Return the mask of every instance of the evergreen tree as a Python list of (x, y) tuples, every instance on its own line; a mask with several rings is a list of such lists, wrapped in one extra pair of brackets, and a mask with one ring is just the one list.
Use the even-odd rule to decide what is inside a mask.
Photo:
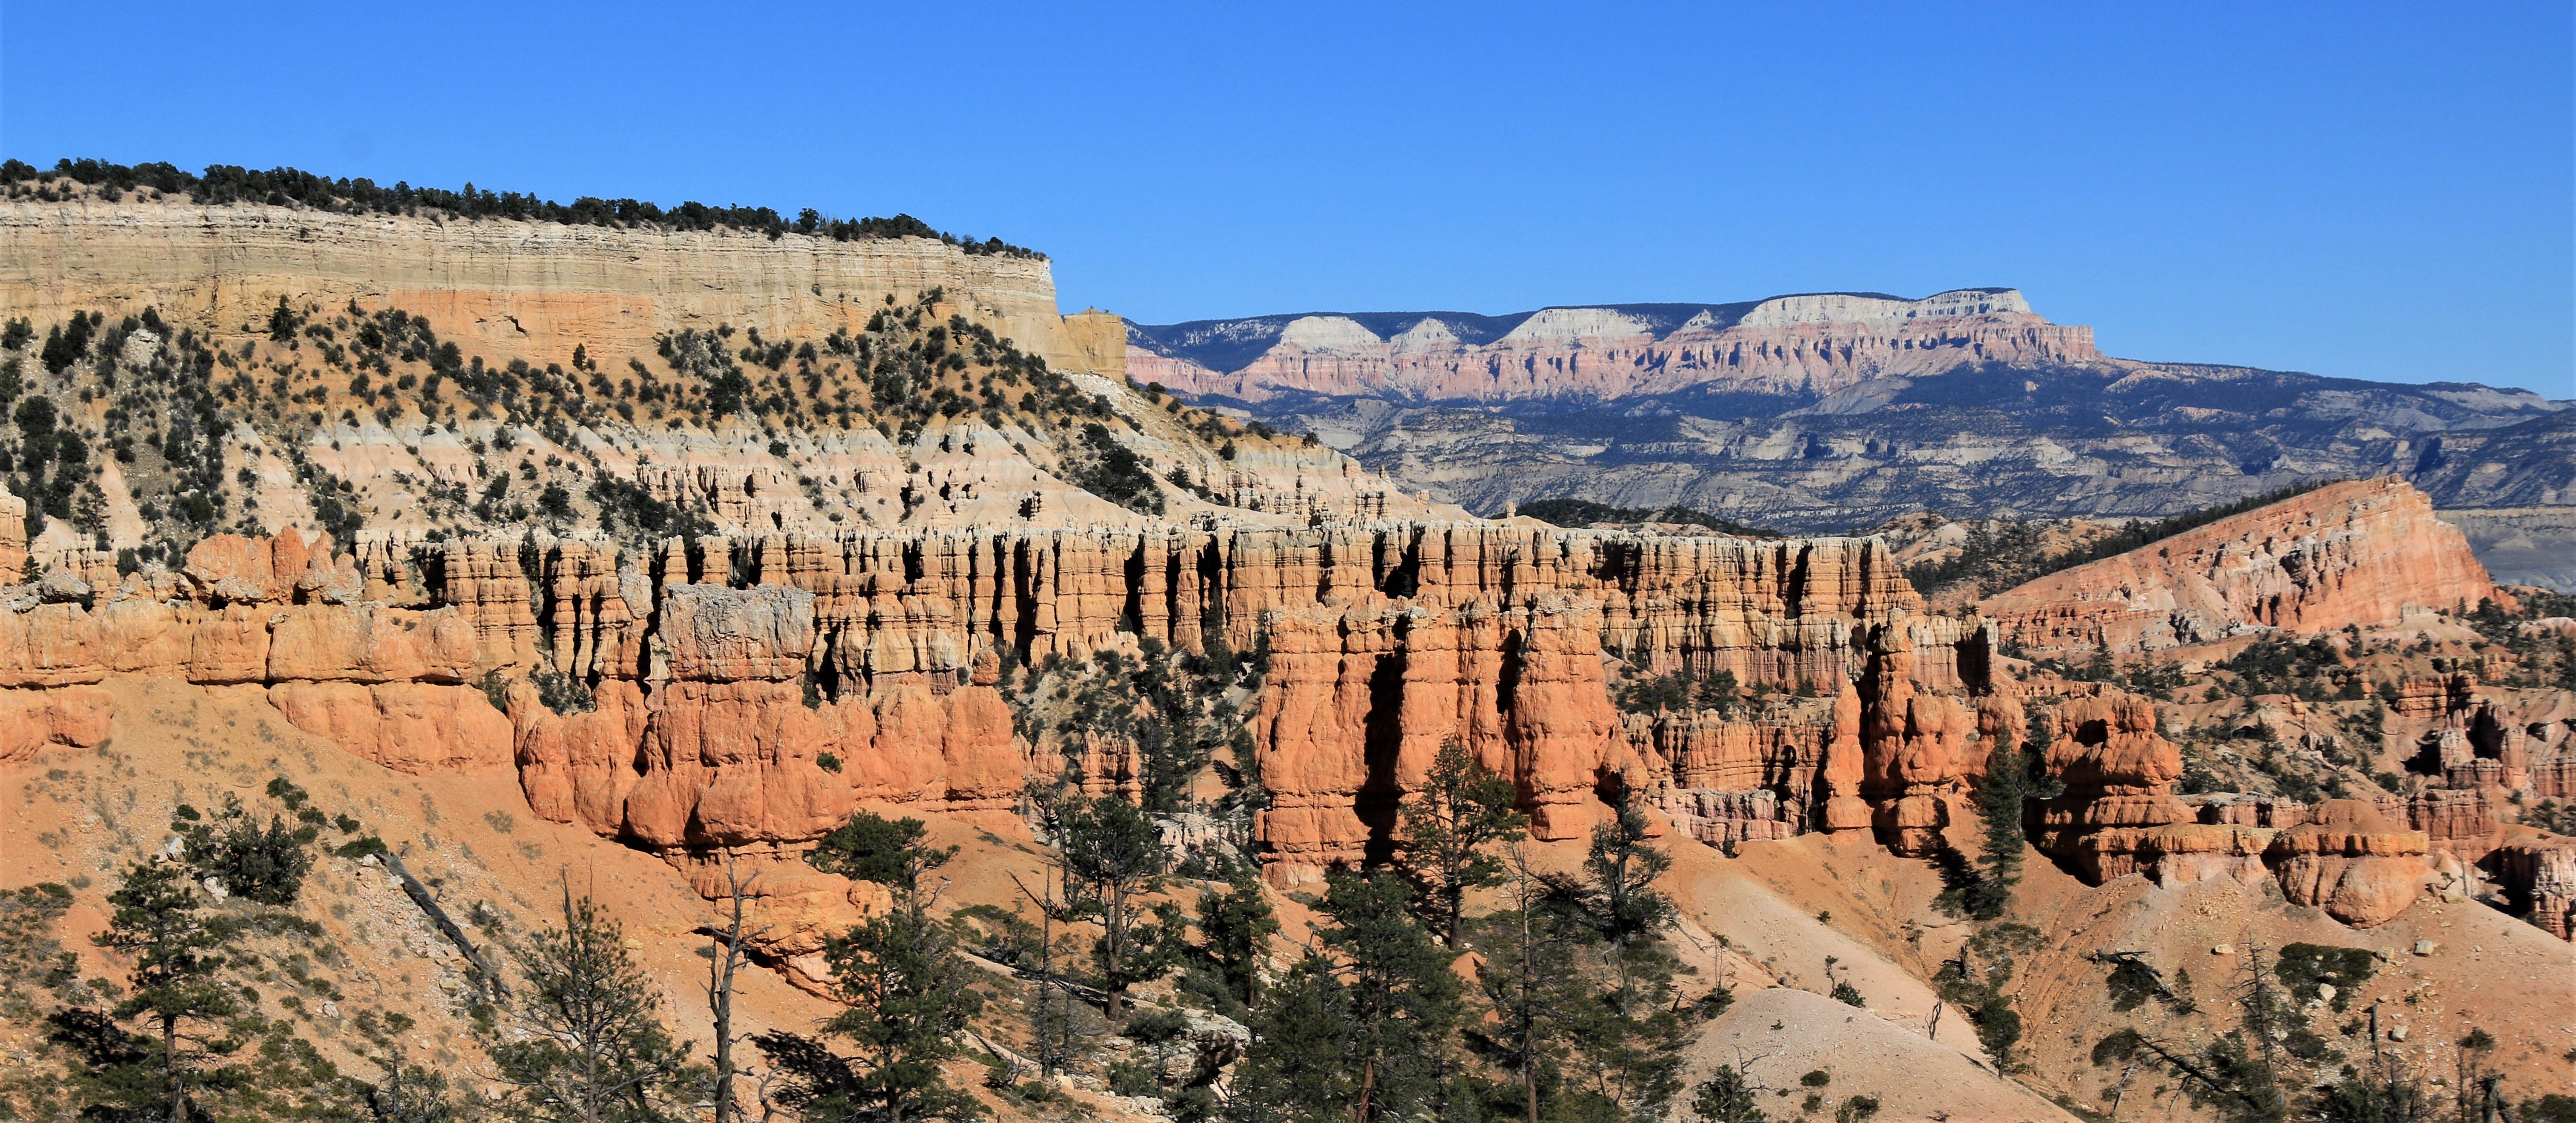
[(1671, 866), (1671, 856), (1649, 842), (1651, 825), (1631, 794), (1623, 789), (1616, 795), (1611, 818), (1594, 829), (1584, 865), (1586, 880), (1575, 892), (1601, 938), (1621, 949), (1656, 936), (1673, 921), (1671, 900), (1653, 886)]
[(1687, 1035), (1675, 1009), (1673, 980), (1681, 965), (1662, 938), (1675, 914), (1670, 900), (1654, 886), (1671, 865), (1670, 855), (1648, 843), (1649, 823), (1631, 795), (1621, 792), (1610, 820), (1595, 829), (1584, 866), (1585, 879), (1571, 895), (1599, 946), (1598, 974), (1589, 991), (1567, 1006), (1560, 1019), (1582, 1066), (1572, 1088), (1593, 1105), (1586, 1114), (1658, 1119), (1680, 1089), (1679, 1060)]
[(1197, 921), (1206, 955), (1214, 963), (1232, 997), (1248, 1006), (1257, 1004), (1259, 965), (1268, 950), (1270, 938), (1281, 928), (1261, 887), (1256, 867), (1247, 864), (1236, 867), (1224, 894), (1204, 889), (1197, 901)]
[(1504, 869), (1490, 849), (1526, 837), (1525, 820), (1515, 809), (1517, 794), (1510, 780), (1476, 763), (1462, 744), (1453, 739), (1444, 741), (1425, 780), (1404, 805), (1402, 817), (1405, 837), (1400, 864), (1419, 892), (1417, 907), (1426, 925), (1450, 950), (1459, 947), (1466, 893), (1499, 883)]
[(958, 1053), (957, 1039), (982, 1007), (982, 996), (971, 988), (975, 973), (958, 953), (947, 927), (929, 916), (927, 903), (909, 901), (826, 943), (837, 998), (849, 1007), (824, 1023), (821, 1035), (850, 1042), (854, 1052), (836, 1056), (814, 1039), (774, 1031), (754, 1039), (788, 1082), (779, 1100), (815, 1120), (879, 1120), (889, 1123), (973, 1118), (980, 1112), (972, 1097), (948, 1086), (941, 1064)]
[(1322, 910), (1333, 923), (1319, 935), (1343, 991), (1344, 1063), (1358, 1074), (1351, 1114), (1356, 1123), (1419, 1116), (1451, 1092), (1440, 1079), (1450, 1036), (1460, 1015), (1460, 982), (1450, 970), (1452, 958), (1422, 928), (1413, 916), (1411, 887), (1392, 875), (1337, 874), (1330, 879)]
[[(241, 1041), (230, 1034), (208, 1037), (204, 1031), (241, 1012), (235, 994), (219, 977), (229, 958), (223, 950), (236, 933), (234, 924), (201, 914), (202, 901), (187, 865), (149, 858), (130, 867), (120, 887), (106, 899), (113, 910), (105, 930), (93, 939), (98, 946), (133, 955), (128, 997), (113, 1009), (117, 1020), (141, 1020), (151, 1031), (149, 1054), (126, 1051), (127, 1069), (158, 1068), (160, 1076), (159, 1101), (164, 1119), (186, 1123), (193, 1113), (192, 1091), (207, 1076), (208, 1061), (239, 1049)], [(113, 1072), (104, 1075), (111, 1090), (140, 1091)]]
[(515, 1117), (558, 1123), (654, 1123), (685, 1118), (705, 1075), (686, 1064), (686, 1053), (660, 1021), (658, 989), (626, 949), (621, 926), (604, 916), (592, 899), (573, 897), (565, 890), (562, 926), (540, 930), (517, 955), (526, 980), (512, 1010), (514, 1026), (525, 1035), (493, 1044), (491, 1052), (500, 1081), (511, 1088), (506, 1104)]
[(1708, 1123), (1766, 1123), (1768, 1116), (1759, 1108), (1758, 1089), (1747, 1076), (1732, 1065), (1721, 1064), (1703, 1081), (1694, 1088), (1693, 1112)]
[(1113, 797), (1085, 798), (1076, 795), (1054, 809), (1057, 860), (1063, 873), (1068, 918), (1092, 921), (1102, 929), (1091, 956), (1107, 995), (1105, 1014), (1113, 1022), (1123, 1021), (1127, 1008), (1126, 993), (1131, 987), (1163, 977), (1178, 964), (1186, 927), (1177, 907), (1168, 903), (1144, 910), (1138, 897), (1160, 890), (1164, 881), (1165, 856), (1159, 827), (1138, 807)]
[(1538, 1123), (1543, 1086), (1560, 1080), (1559, 1062), (1566, 1049), (1560, 1027), (1582, 986), (1573, 954), (1586, 928), (1565, 897), (1532, 865), (1525, 850), (1516, 844), (1506, 853), (1507, 895), (1510, 907), (1481, 920), (1479, 942), (1487, 957), (1478, 982), (1492, 1016), (1467, 1026), (1466, 1041), (1472, 1052), (1515, 1078), (1525, 1123)]
[(1281, 1121), (1350, 1121), (1356, 1097), (1357, 1073), (1346, 1064), (1344, 1028), (1347, 1017), (1347, 993), (1328, 958), (1312, 949), (1276, 984), (1268, 989), (1250, 1021), (1251, 1041), (1231, 1083), (1227, 1115), (1235, 1123), (1277, 1123)]
[(919, 894), (921, 877), (953, 860), (958, 847), (937, 848), (926, 846), (927, 828), (920, 819), (889, 820), (864, 809), (820, 840), (807, 857), (808, 863), (825, 872), (882, 884), (894, 889), (900, 899)]
[(2027, 849), (2022, 820), (2025, 799), (2030, 793), (2030, 774), (2037, 760), (2025, 750), (2025, 730), (2008, 726), (1998, 731), (1989, 754), (1986, 771), (1975, 792), (1983, 824), (1977, 861), (1979, 876), (1961, 890), (1961, 906), (1973, 919), (1988, 920), (2001, 916), (2010, 903), (2012, 886), (2018, 883)]

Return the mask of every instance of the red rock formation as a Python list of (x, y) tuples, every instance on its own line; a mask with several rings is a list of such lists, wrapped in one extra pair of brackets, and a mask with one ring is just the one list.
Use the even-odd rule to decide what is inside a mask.
[(2408, 610), (2450, 608), (2489, 599), (2506, 602), (2457, 529), (2436, 520), (2429, 499), (2402, 481), (2390, 478), (2335, 484), (2192, 530), (2121, 555), (2050, 574), (1988, 599), (1980, 607), (2005, 638), (2036, 649), (2099, 648), (2128, 652), (2192, 644), (2264, 627), (2302, 633), (2397, 623)]
[(48, 689), (0, 689), (0, 765), (27, 760), (51, 747), (92, 748), (104, 743), (109, 736), (114, 710), (113, 698), (103, 690), (88, 686), (71, 686)]
[[(2066, 698), (2050, 711), (2046, 723), (2030, 730), (2033, 740), (2044, 738), (2043, 765), (2066, 786), (2063, 794), (2038, 806), (2038, 847), (2069, 859), (2097, 882), (2139, 871), (2164, 879), (2167, 856), (2192, 853), (2243, 854), (2243, 844), (2232, 832), (2198, 827), (2192, 809), (2169, 793), (2183, 771), (2180, 750), (2157, 733), (2153, 705), (2139, 696), (2096, 685), (2089, 694)], [(2196, 878), (2208, 871), (2194, 868), (2187, 875)], [(2177, 865), (2171, 875), (2184, 877), (2187, 872)]]
[(1599, 819), (1598, 789), (1627, 782), (1634, 764), (1600, 675), (1598, 616), (1577, 601), (1533, 596), (1508, 605), (1482, 599), (1443, 609), (1402, 603), (1270, 613), (1267, 619), (1272, 654), (1267, 687), (1253, 721), (1260, 773), (1274, 800), (1258, 830), (1282, 861), (1302, 870), (1389, 853), (1395, 839), (1397, 802), (1424, 776), (1442, 743), (1455, 739), (1484, 765), (1514, 779), (1537, 838), (1579, 838)]
[[(1874, 797), (1891, 837), (1918, 847), (1937, 837), (1940, 803), (1966, 770), (1967, 712), (1933, 692), (1984, 682), (1984, 637), (1952, 621), (1912, 616), (1918, 600), (1873, 541), (1749, 542), (1463, 523), (1208, 529), (863, 532), (670, 542), (629, 561), (596, 540), (366, 540), (351, 558), (297, 536), (208, 539), (160, 600), (136, 594), (1, 613), (0, 687), (62, 687), (125, 672), (264, 685), (288, 721), (393, 769), (421, 771), (515, 765), (534, 811), (671, 854), (807, 844), (866, 801), (1008, 817), (1032, 768), (1071, 753), (1106, 791), (1133, 779), (1124, 745), (1024, 743), (994, 683), (1000, 663), (1161, 641), (1188, 648), (1269, 640), (1276, 655), (1256, 723), (1273, 804), (1261, 827), (1283, 858), (1303, 868), (1367, 855), (1390, 842), (1396, 803), (1450, 736), (1514, 779), (1542, 838), (1578, 838), (1601, 816), (1601, 792), (1623, 785), (1661, 804), (1695, 833), (1720, 841), (1870, 824)], [(1641, 668), (1733, 672), (1747, 682), (1836, 684), (1842, 696), (1816, 725), (1632, 732), (1612, 709), (1603, 683), (1603, 637)], [(508, 684), (507, 718), (485, 700), (494, 682)], [(1849, 682), (1873, 666), (1866, 700)]]
[(2266, 856), (2277, 872), (2284, 894), (2296, 904), (2321, 906), (2336, 919), (2357, 927), (2374, 927), (2397, 917), (2417, 898), (2427, 871), (2425, 835), (2393, 825), (2368, 803), (2356, 800), (2329, 800), (2317, 806), (2310, 822), (2278, 832), (2267, 847)]
[(288, 681), (269, 688), (270, 701), (295, 727), (328, 739), (352, 754), (407, 774), (479, 771), (510, 766), (513, 758), (512, 725), (476, 687), (408, 681), (377, 682), (372, 685), (346, 681)]
[(1966, 710), (1953, 698), (1917, 692), (1914, 684), (1913, 649), (1902, 631), (1882, 627), (1874, 637), (1871, 664), (1861, 683), (1862, 794), (1875, 804), (1873, 822), (1881, 842), (1899, 854), (1920, 856), (1937, 852), (1946, 845), (1942, 832), (1950, 820), (1945, 798), (1962, 792), (1964, 744), (1973, 727)]
[(1819, 810), (1816, 827), (1829, 832), (1863, 829), (1872, 825), (1872, 812), (1860, 794), (1867, 773), (1866, 750), (1861, 740), (1864, 708), (1856, 688), (1846, 680), (1838, 694), (1832, 712), (1832, 733), (1822, 755), (1816, 781)]

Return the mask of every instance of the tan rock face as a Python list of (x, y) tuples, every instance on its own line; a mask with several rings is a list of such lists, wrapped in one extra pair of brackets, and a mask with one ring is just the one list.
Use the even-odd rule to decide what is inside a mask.
[(15, 584), (23, 580), (27, 561), (29, 544), (26, 529), (26, 501), (13, 493), (0, 493), (0, 585)]
[(2506, 844), (2498, 853), (2501, 880), (2519, 902), (2529, 905), (2535, 922), (2561, 939), (2576, 939), (2576, 838), (2538, 834)]
[(2101, 648), (2130, 653), (2196, 643), (2264, 627), (2302, 633), (2395, 624), (2409, 611), (2511, 599), (2497, 590), (2457, 529), (2436, 520), (2429, 499), (2400, 480), (2384, 479), (2334, 484), (2154, 543), (2150, 547), (2051, 574), (1990, 598), (1980, 608), (2006, 638), (2036, 649)]
[(563, 360), (579, 342), (596, 354), (651, 353), (655, 334), (723, 323), (812, 340), (859, 327), (889, 294), (902, 301), (936, 287), (970, 300), (965, 308), (1061, 369), (1098, 369), (1098, 345), (1076, 346), (1057, 316), (1050, 265), (1044, 260), (974, 254), (922, 238), (841, 242), (790, 233), (774, 239), (757, 232), (672, 233), (499, 220), (448, 221), (248, 205), (211, 207), (132, 200), (49, 204), (20, 199), (0, 205), (0, 312), (48, 323), (92, 307), (152, 305), (173, 322), (231, 326), (265, 318), (281, 294), (331, 308), (356, 297), (372, 305), (388, 301), (429, 319), (439, 335), (500, 361), (519, 356)]

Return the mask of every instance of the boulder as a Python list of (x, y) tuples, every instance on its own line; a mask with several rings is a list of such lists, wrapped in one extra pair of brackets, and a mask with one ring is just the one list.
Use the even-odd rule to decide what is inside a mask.
[(2277, 873), (2284, 894), (2294, 903), (2323, 907), (2331, 916), (2355, 927), (2374, 927), (2395, 918), (2415, 901), (2425, 879), (2427, 843), (2422, 832), (2410, 831), (2388, 821), (2369, 802), (2339, 798), (2319, 804), (2308, 822), (2276, 833), (2264, 855)]

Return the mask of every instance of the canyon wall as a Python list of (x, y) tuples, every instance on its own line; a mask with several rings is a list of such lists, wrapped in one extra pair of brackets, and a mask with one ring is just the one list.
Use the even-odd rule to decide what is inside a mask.
[(2490, 599), (2508, 604), (2455, 528), (2436, 519), (2429, 499), (2402, 480), (2387, 478), (2332, 484), (2149, 544), (2141, 549), (2050, 574), (1989, 598), (1979, 608), (2008, 641), (2043, 650), (2084, 649), (2136, 652), (2202, 643), (2261, 629), (2307, 632), (2396, 624), (2410, 612), (2449, 609)]
[[(370, 533), (348, 554), (289, 530), (272, 539), (207, 538), (179, 572), (119, 576), (109, 558), (47, 573), (61, 595), (0, 616), (11, 653), (0, 686), (25, 689), (92, 685), (117, 672), (263, 685), (289, 721), (389, 767), (414, 771), (514, 766), (537, 813), (666, 852), (810, 842), (865, 799), (971, 813), (1011, 811), (1023, 781), (1061, 750), (1019, 737), (997, 683), (1002, 667), (1157, 642), (1188, 650), (1268, 646), (1273, 664), (1253, 720), (1258, 769), (1275, 800), (1260, 828), (1288, 864), (1313, 869), (1387, 843), (1394, 803), (1453, 737), (1517, 783), (1543, 837), (1577, 837), (1620, 789), (1677, 810), (1773, 797), (1760, 827), (1744, 807), (1709, 830), (1794, 834), (1828, 795), (1890, 807), (1958, 780), (1959, 708), (1941, 695), (1983, 688), (1991, 657), (1983, 631), (1914, 612), (1919, 603), (1874, 540), (1680, 539), (1522, 524), (1385, 522), (1318, 526), (869, 531), (679, 540), (630, 556), (595, 538), (410, 541)], [(1605, 651), (1644, 671), (1732, 675), (1766, 688), (1861, 682), (1842, 737), (1711, 738), (1638, 727), (1610, 706)], [(1878, 825), (1928, 838), (1942, 816), (1909, 806)], [(79, 743), (89, 727), (48, 710), (43, 742)], [(1839, 787), (1815, 779), (1836, 745), (1856, 773)], [(587, 684), (588, 700), (568, 706), (547, 681)]]
[(428, 318), (440, 336), (491, 358), (567, 362), (576, 343), (603, 357), (652, 353), (654, 335), (688, 328), (757, 327), (779, 337), (814, 339), (856, 328), (891, 295), (900, 301), (942, 287), (965, 311), (1061, 369), (1117, 374), (1118, 353), (1098, 343), (1099, 328), (1068, 330), (1056, 307), (1050, 263), (1042, 259), (976, 254), (927, 238), (840, 241), (805, 235), (733, 231), (669, 232), (535, 222), (344, 214), (285, 206), (211, 205), (134, 200), (0, 201), (0, 316), (28, 316), (41, 326), (82, 310), (158, 308), (165, 320), (222, 336), (262, 333), (279, 296), (332, 309), (355, 299), (370, 307), (391, 305)]
[[(1746, 305), (1551, 308), (1515, 317), (1470, 317), (1439, 313), (1369, 316), (1388, 336), (1349, 316), (1323, 314), (1139, 328), (1127, 356), (1128, 373), (1139, 382), (1159, 382), (1184, 393), (1255, 403), (1288, 394), (1382, 397), (1408, 401), (1496, 402), (1524, 399), (1605, 399), (1698, 390), (1824, 395), (1873, 378), (1938, 372), (1978, 363), (2055, 364), (2098, 360), (2089, 328), (2049, 324), (2014, 290), (1972, 289), (1941, 293), (1918, 301), (1867, 294), (1815, 294), (1779, 297)], [(1272, 343), (1239, 367), (1217, 354), (1237, 354), (1265, 339)]]

